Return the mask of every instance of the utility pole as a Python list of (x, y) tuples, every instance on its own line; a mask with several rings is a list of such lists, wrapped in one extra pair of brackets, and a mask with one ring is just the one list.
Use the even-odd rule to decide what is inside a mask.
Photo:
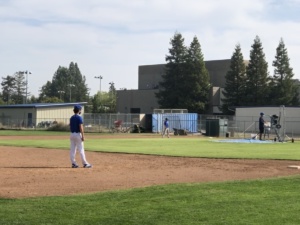
[(66, 92), (63, 91), (61, 90), (57, 92), (60, 94), (60, 101), (61, 99), (61, 95)]
[(68, 85), (70, 88), (70, 103), (71, 101), (71, 91), (72, 87), (76, 87), (75, 86), (74, 84), (68, 84)]

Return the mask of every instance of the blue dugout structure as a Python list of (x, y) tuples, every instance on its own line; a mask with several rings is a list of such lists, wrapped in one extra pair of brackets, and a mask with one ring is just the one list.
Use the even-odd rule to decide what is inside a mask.
[(155, 133), (161, 133), (163, 129), (163, 123), (166, 117), (169, 121), (170, 131), (171, 132), (175, 129), (185, 130), (185, 131), (189, 132), (194, 133), (198, 132), (198, 123), (197, 125), (198, 119), (198, 114), (194, 113), (168, 113), (164, 114), (152, 114), (152, 132)]

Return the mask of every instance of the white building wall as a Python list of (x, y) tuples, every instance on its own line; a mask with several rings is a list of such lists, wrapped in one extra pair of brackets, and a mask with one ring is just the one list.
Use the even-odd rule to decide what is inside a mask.
[[(73, 109), (73, 105), (68, 106), (48, 107), (14, 107), (6, 108), (4, 107), (0, 109), (0, 125), (14, 127), (35, 127), (44, 123), (53, 123), (54, 121), (66, 124), (69, 124), (70, 117), (74, 114)], [(82, 116), (84, 113), (84, 105), (82, 108)]]
[[(53, 122), (55, 121), (61, 123), (68, 124), (69, 122), (70, 117), (74, 114), (73, 111), (73, 106), (68, 106), (66, 107), (40, 108), (37, 109), (37, 121), (38, 123), (48, 121)], [(83, 106), (82, 113), (83, 114), (84, 112), (84, 108)]]

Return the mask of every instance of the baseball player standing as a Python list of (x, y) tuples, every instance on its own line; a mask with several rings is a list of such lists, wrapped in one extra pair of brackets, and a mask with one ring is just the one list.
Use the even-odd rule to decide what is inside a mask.
[(166, 133), (168, 138), (169, 138), (169, 123), (168, 118), (165, 118), (164, 125), (164, 129), (162, 135), (163, 138)]
[(75, 105), (73, 110), (74, 114), (70, 119), (70, 129), (71, 133), (70, 138), (70, 157), (72, 165), (72, 168), (78, 168), (79, 166), (76, 162), (75, 158), (76, 152), (76, 148), (79, 152), (81, 157), (82, 163), (84, 168), (90, 168), (93, 166), (92, 165), (88, 163), (85, 156), (84, 145), (84, 137), (83, 120), (81, 116), (80, 117), (82, 107), (79, 105)]

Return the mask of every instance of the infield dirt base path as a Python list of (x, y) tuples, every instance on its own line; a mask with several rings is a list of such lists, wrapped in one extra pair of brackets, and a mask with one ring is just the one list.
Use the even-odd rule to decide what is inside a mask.
[[(74, 169), (70, 168), (69, 157), (69, 151), (56, 149), (6, 147), (0, 146), (0, 197), (7, 198), (18, 198), (42, 196), (56, 196), (98, 192), (110, 190), (123, 189), (173, 183), (184, 183), (237, 180), (264, 178), (300, 174), (300, 170), (287, 168), (291, 165), (299, 165), (299, 161), (275, 160), (252, 160), (218, 159), (188, 158), (127, 154), (86, 152), (87, 159), (94, 167), (90, 169), (80, 168)], [(76, 159), (80, 162), (78, 153)]]

